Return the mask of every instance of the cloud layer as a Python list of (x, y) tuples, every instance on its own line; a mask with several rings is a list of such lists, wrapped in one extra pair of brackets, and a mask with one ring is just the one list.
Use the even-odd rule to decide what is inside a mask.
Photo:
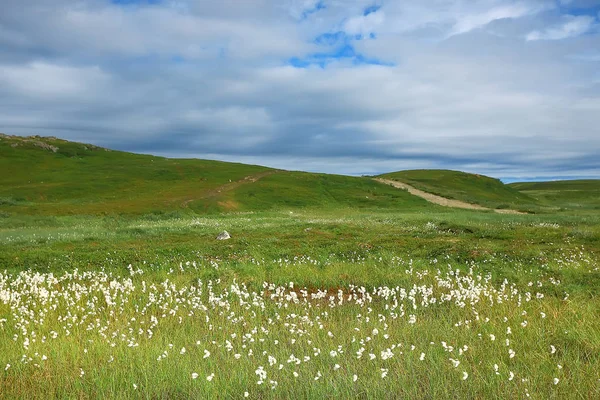
[(600, 111), (600, 8), (592, 1), (431, 0), (416, 2), (335, 0), (159, 1), (55, 0), (5, 0), (0, 18), (0, 130), (7, 133), (53, 135), (113, 148), (179, 157), (212, 158), (304, 170), (354, 174), (383, 172), (411, 168), (453, 168), (504, 177), (555, 177), (598, 176), (600, 171), (600, 127), (597, 122)]

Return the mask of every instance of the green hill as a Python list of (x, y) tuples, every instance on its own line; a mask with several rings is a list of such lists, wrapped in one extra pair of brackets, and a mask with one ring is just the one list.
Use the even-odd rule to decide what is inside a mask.
[(532, 210), (537, 208), (537, 200), (507, 185), (503, 184), (500, 180), (480, 175), (448, 170), (407, 170), (380, 175), (381, 178), (396, 180), (410, 185), (420, 190), (448, 198), (497, 209), (508, 208), (518, 210)]
[(61, 215), (70, 214), (143, 214), (190, 210), (199, 213), (258, 210), (297, 207), (333, 207), (419, 209), (431, 207), (428, 203), (407, 193), (365, 178), (284, 171), (253, 165), (194, 159), (174, 159), (109, 150), (100, 147), (51, 138), (0, 135), (0, 213)]
[(577, 210), (600, 210), (600, 180), (564, 180), (562, 181), (534, 182), (521, 182), (509, 184), (509, 186), (531, 197), (536, 199), (541, 203), (550, 206), (564, 209)]

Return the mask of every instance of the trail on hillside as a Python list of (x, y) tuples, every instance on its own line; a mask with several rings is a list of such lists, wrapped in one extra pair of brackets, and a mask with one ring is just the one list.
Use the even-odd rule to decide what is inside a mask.
[(217, 187), (213, 189), (208, 190), (203, 194), (199, 197), (194, 198), (185, 200), (182, 204), (182, 207), (187, 208), (189, 204), (193, 201), (219, 196), (222, 193), (231, 191), (237, 188), (242, 185), (256, 182), (261, 179), (267, 176), (280, 172), (280, 170), (273, 170), (247, 176), (239, 180), (230, 182), (226, 184)]
[[(492, 210), (492, 209), (482, 206), (465, 202), (458, 200), (450, 199), (436, 195), (417, 189), (412, 186), (402, 182), (380, 178), (373, 178), (378, 182), (390, 185), (397, 188), (406, 190), (413, 195), (420, 197), (432, 203), (443, 206), (449, 207), (475, 210), (488, 211)], [(506, 209), (493, 209), (493, 211), (503, 214), (526, 214), (519, 211)]]

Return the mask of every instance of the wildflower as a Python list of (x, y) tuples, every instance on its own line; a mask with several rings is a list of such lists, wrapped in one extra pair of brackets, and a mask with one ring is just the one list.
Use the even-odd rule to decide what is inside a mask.
[(138, 387), (137, 384), (133, 383), (133, 389), (136, 390), (137, 390)]
[(249, 392), (245, 391), (244, 393), (244, 397), (246, 398), (249, 397)]
[(509, 381), (512, 381), (514, 378), (514, 374), (511, 370), (509, 373)]
[(462, 380), (466, 380), (468, 378), (469, 374), (465, 371), (463, 371), (463, 373)]
[(205, 359), (209, 357), (210, 357), (211, 353), (207, 350), (205, 348), (204, 353), (203, 359)]
[(420, 355), (420, 361), (423, 361), (425, 358), (425, 353), (422, 352)]
[(185, 347), (181, 347), (183, 348), (180, 350), (180, 355), (181, 355), (185, 354), (186, 350)]
[(334, 370), (337, 370), (341, 368), (339, 364), (335, 364), (334, 366)]
[(555, 385), (557, 385), (559, 383), (559, 379), (558, 378), (554, 378), (553, 383)]
[(551, 349), (550, 353), (553, 354), (557, 351), (556, 350), (555, 346), (551, 345), (550, 344)]
[(212, 373), (208, 376), (207, 376), (206, 380), (210, 382), (211, 381), (212, 381), (214, 377), (214, 373)]
[(353, 382), (356, 382), (358, 378), (358, 377), (355, 373), (353, 376)]
[(509, 350), (509, 358), (511, 358), (511, 359), (515, 357), (515, 353), (516, 354), (514, 350), (510, 349)]
[(195, 372), (191, 374), (192, 379), (197, 379), (199, 375), (197, 375), (199, 374)]

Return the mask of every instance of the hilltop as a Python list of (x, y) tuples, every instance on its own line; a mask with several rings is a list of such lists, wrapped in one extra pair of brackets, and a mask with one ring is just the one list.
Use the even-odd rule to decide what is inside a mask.
[(378, 176), (380, 178), (393, 180), (406, 183), (420, 190), (449, 199), (453, 199), (494, 209), (532, 210), (538, 208), (537, 200), (503, 183), (498, 179), (482, 175), (449, 170), (413, 170), (401, 171), (383, 174)]
[(305, 207), (332, 208), (347, 207), (416, 210), (432, 207), (421, 199), (366, 178), (278, 170), (261, 166), (197, 159), (175, 159), (117, 151), (87, 144), (72, 142), (52, 137), (25, 137), (1, 135), (0, 143), (0, 212), (55, 215), (76, 214), (137, 214), (193, 211), (207, 213)]
[(536, 199), (543, 204), (561, 209), (586, 210), (600, 210), (600, 180), (562, 180), (560, 181), (536, 182), (523, 182), (511, 183), (508, 186)]

